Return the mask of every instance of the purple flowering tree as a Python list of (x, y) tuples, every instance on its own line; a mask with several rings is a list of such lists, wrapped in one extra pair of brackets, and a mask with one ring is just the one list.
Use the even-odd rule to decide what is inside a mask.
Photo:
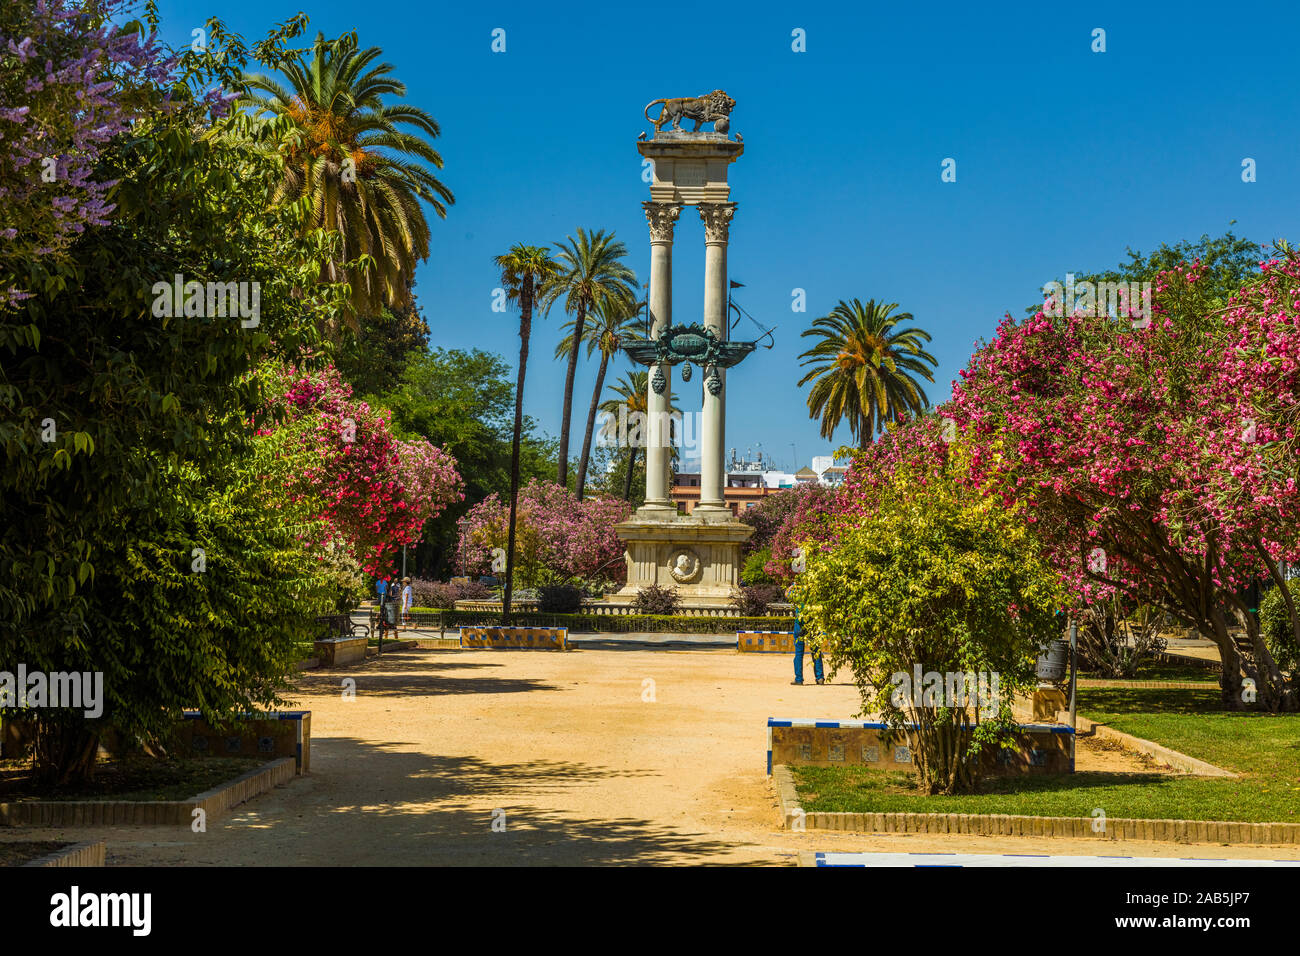
[(117, 181), (96, 176), (104, 145), (138, 119), (146, 101), (141, 92), (168, 80), (176, 61), (163, 55), (155, 35), (114, 25), (108, 20), (127, 6), (125, 0), (105, 0), (76, 3), (65, 0), (38, 0), (4, 5), (0, 13), (0, 313), (10, 311), (51, 278), (48, 259), (65, 255), (69, 246), (89, 226), (106, 225), (114, 206), (110, 196)]

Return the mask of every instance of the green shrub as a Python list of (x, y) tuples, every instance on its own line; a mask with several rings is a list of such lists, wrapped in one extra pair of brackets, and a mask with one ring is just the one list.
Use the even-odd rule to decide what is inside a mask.
[[(1275, 587), (1268, 591), (1259, 606), (1259, 623), (1262, 635), (1280, 670), (1291, 673), (1293, 681), (1300, 681), (1300, 648), (1296, 641), (1280, 587)], [(1294, 603), (1300, 606), (1300, 579), (1287, 582)]]
[(543, 613), (575, 613), (581, 608), (583, 593), (579, 588), (565, 584), (544, 586), (538, 588), (538, 610)]
[(765, 566), (771, 558), (771, 547), (765, 547), (755, 551), (747, 557), (743, 565), (741, 576), (743, 583), (750, 586), (767, 585), (778, 585), (777, 581), (765, 570)]

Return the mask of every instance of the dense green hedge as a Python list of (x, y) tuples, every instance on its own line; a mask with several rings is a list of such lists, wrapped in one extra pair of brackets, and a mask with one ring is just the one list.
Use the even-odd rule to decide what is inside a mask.
[[(1266, 593), (1258, 609), (1260, 626), (1263, 637), (1280, 670), (1292, 673), (1292, 680), (1300, 684), (1300, 648), (1292, 632), (1290, 620), (1280, 588), (1274, 586)], [(1287, 582), (1294, 601), (1300, 604), (1300, 579)]]
[[(566, 627), (572, 631), (606, 633), (649, 632), (666, 632), (712, 634), (726, 634), (744, 630), (790, 631), (795, 621), (789, 617), (701, 617), (682, 615), (632, 615), (562, 614), (531, 612), (518, 612), (511, 615), (511, 626)], [(412, 608), (412, 625), (437, 628), (441, 614), (441, 624), (449, 629), (467, 626), (500, 624), (500, 614), (487, 611), (465, 611)]]

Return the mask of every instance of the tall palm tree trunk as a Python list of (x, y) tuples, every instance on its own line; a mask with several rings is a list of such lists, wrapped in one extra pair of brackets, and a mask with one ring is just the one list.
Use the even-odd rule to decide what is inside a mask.
[(632, 491), (633, 477), (637, 455), (637, 450), (636, 446), (629, 446), (630, 457), (624, 484), (624, 489), (623, 496), (625, 500), (630, 502), (632, 499)]
[(602, 351), (602, 355), (597, 378), (590, 405), (586, 425), (585, 437), (576, 480), (576, 497), (579, 501), (583, 500), (586, 476), (590, 455), (596, 415), (609, 360), (609, 355)]
[(585, 323), (586, 309), (585, 303), (579, 303), (572, 336), (573, 348), (570, 352), (566, 376), (560, 439), (559, 441), (558, 484), (567, 488), (568, 464), (568, 454), (574, 385), (579, 352), (579, 345), (582, 341), (582, 335)]
[(522, 424), (523, 394), (531, 328), (533, 281), (531, 276), (525, 276), (520, 294), (521, 310), (520, 333), (521, 339), (511, 457), (509, 522), (506, 555), (506, 579), (503, 597), (502, 625), (507, 625), (510, 617), (516, 536), (516, 523), (519, 482), (519, 465)]

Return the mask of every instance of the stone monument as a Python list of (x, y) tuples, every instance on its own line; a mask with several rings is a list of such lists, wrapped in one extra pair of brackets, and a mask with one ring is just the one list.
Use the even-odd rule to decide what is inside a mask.
[[(685, 608), (726, 610), (740, 583), (740, 548), (754, 530), (734, 518), (724, 498), (726, 371), (755, 349), (755, 342), (729, 342), (727, 253), (730, 227), (738, 204), (729, 201), (728, 167), (744, 152), (742, 141), (728, 138), (730, 113), (736, 102), (720, 89), (705, 96), (655, 100), (644, 110), (663, 103), (652, 140), (640, 136), (637, 150), (654, 164), (649, 200), (642, 203), (649, 224), (651, 259), (648, 299), (649, 338), (626, 348), (633, 360), (650, 367), (647, 401), (645, 504), (615, 529), (626, 546), (627, 585), (610, 600), (625, 604), (645, 585), (676, 587)], [(668, 494), (669, 432), (673, 367), (681, 365), (681, 380), (690, 381), (694, 365), (700, 366), (702, 403), (700, 500), (691, 515), (679, 515)], [(705, 231), (705, 272), (702, 323), (673, 324), (672, 261), (675, 225), (684, 206), (697, 206)], [(681, 130), (681, 119), (695, 120), (695, 130)], [(706, 121), (715, 127), (711, 132), (699, 130)]]

